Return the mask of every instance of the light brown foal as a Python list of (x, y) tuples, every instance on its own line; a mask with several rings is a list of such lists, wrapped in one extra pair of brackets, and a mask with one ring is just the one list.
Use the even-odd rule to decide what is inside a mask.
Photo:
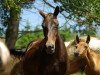
[(98, 54), (94, 52), (89, 48), (90, 37), (89, 34), (86, 40), (86, 41), (81, 39), (80, 40), (78, 36), (76, 36), (76, 44), (75, 55), (78, 57), (80, 57), (85, 60), (82, 62), (86, 63), (85, 70), (85, 74), (88, 75), (100, 75), (100, 54)]

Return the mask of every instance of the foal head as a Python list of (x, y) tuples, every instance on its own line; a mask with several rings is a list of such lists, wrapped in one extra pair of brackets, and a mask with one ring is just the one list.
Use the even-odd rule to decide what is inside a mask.
[(57, 16), (59, 12), (59, 8), (58, 5), (55, 9), (54, 13), (50, 13), (46, 14), (44, 12), (40, 11), (39, 12), (42, 16), (44, 18), (42, 26), (45, 39), (47, 40), (46, 43), (46, 49), (47, 47), (46, 52), (48, 54), (53, 54), (55, 51), (55, 44), (58, 34), (58, 23)]
[(89, 51), (89, 48), (90, 36), (88, 35), (86, 40), (82, 39), (79, 39), (78, 35), (77, 37), (76, 35), (76, 40), (75, 41), (76, 43), (75, 48), (76, 46), (75, 53), (74, 51), (75, 56), (83, 56), (85, 52), (86, 53), (88, 49)]

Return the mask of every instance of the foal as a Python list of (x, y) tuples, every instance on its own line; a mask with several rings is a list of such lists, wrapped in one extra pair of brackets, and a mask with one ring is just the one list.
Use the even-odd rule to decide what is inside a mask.
[(34, 44), (33, 42), (29, 44), (29, 48), (28, 46), (27, 51), (24, 58), (22, 62), (24, 63), (22, 63), (23, 67), (24, 75), (67, 75), (67, 57), (66, 48), (63, 41), (60, 36), (58, 30), (58, 23), (57, 16), (59, 12), (59, 7), (56, 7), (55, 11), (54, 12), (54, 13), (45, 14), (45, 13), (39, 10), (39, 12), (42, 16), (44, 18), (42, 28), (43, 26), (44, 39), (42, 40), (36, 41)]
[(82, 62), (86, 63), (85, 70), (86, 75), (100, 75), (100, 54), (94, 53), (96, 52), (91, 51), (90, 47), (89, 49), (90, 36), (88, 35), (87, 39), (85, 40), (87, 41), (79, 39), (78, 35), (77, 37), (76, 35), (76, 50), (75, 48), (76, 52), (75, 50), (75, 55), (80, 57), (85, 60)]
[(68, 66), (69, 64), (68, 69), (68, 74), (72, 74), (77, 72), (81, 72), (79, 71), (83, 72), (84, 68), (86, 64), (87, 63), (82, 62), (84, 61), (84, 59), (80, 57), (76, 57), (74, 53), (76, 48), (75, 47), (76, 44), (75, 41), (76, 40), (72, 41), (69, 43), (68, 41), (69, 45), (68, 46), (67, 42), (65, 43), (66, 47), (66, 50), (68, 54), (68, 63), (69, 61)]

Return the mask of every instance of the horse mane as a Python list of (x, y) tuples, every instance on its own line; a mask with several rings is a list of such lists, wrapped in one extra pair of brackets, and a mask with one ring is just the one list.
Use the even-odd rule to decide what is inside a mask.
[[(61, 54), (61, 60), (66, 58), (67, 59), (68, 59), (68, 55), (66, 49), (64, 42), (59, 34), (58, 33), (58, 37), (59, 41), (58, 40), (59, 44), (58, 45), (62, 47), (60, 47), (61, 49), (60, 48), (61, 51), (62, 56)], [(63, 44), (63, 45), (62, 46), (62, 44)], [(59, 50), (59, 49), (58, 48), (58, 50)], [(64, 53), (64, 51), (65, 51), (65, 52)], [(65, 55), (65, 56), (64, 57), (64, 55)], [(65, 60), (64, 59), (64, 61), (65, 61)], [(66, 60), (66, 62), (67, 62), (67, 61)]]
[(12, 48), (14, 49), (10, 49), (10, 54), (20, 59), (21, 58), (25, 55), (25, 53), (26, 49), (18, 49)]
[(40, 39), (35, 41), (33, 40), (29, 43), (25, 49), (14, 49), (16, 48), (10, 49), (10, 54), (15, 56), (16, 57), (20, 59), (21, 58), (25, 56), (26, 52), (32, 48), (33, 46), (34, 48), (34, 45), (38, 42), (42, 40)]

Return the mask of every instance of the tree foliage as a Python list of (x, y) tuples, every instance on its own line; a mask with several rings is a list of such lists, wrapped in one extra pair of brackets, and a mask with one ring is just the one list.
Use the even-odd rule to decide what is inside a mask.
[(69, 18), (73, 19), (74, 17), (77, 21), (78, 22), (84, 22), (86, 24), (91, 24), (94, 20), (96, 22), (100, 21), (100, 0), (53, 0), (56, 2), (60, 2), (62, 4), (61, 9), (65, 10), (68, 14), (69, 13), (68, 17), (69, 15)]
[[(73, 20), (77, 22), (77, 26), (81, 26), (82, 28), (83, 24), (88, 30), (86, 31), (94, 31), (92, 30), (96, 31), (96, 27), (97, 25), (100, 26), (100, 0), (55, 0), (53, 1), (59, 5), (60, 3), (61, 12), (62, 14), (64, 10), (67, 14), (67, 16), (65, 13), (64, 17), (70, 20)], [(44, 0), (43, 1), (51, 7), (53, 7), (53, 5), (48, 2), (49, 1)]]
[[(39, 28), (35, 27), (34, 31), (32, 32), (30, 31), (30, 29), (28, 29), (29, 31), (28, 33), (27, 32), (25, 33), (25, 31), (27, 31), (27, 28), (26, 27), (22, 34), (20, 35), (21, 37), (17, 40), (16, 45), (17, 48), (27, 47), (27, 46), (31, 41), (35, 41), (39, 39), (42, 39), (43, 38), (43, 33), (42, 30), (39, 29)], [(39, 29), (39, 32), (38, 29)], [(35, 31), (37, 31), (35, 32)], [(29, 27), (28, 27), (29, 28)]]
[(6, 41), (8, 48), (14, 48), (15, 46), (16, 41), (18, 36), (19, 26), (19, 22), (20, 18), (21, 8), (25, 7), (25, 5), (29, 4), (27, 5), (31, 4), (32, 1), (35, 1), (33, 0), (1, 0), (1, 3), (2, 13), (0, 13), (1, 14), (2, 14), (1, 18), (2, 26), (3, 24), (6, 28), (7, 26), (6, 35)]
[[(63, 13), (62, 11), (66, 11), (67, 13), (67, 15), (64, 15), (67, 19), (74, 20), (77, 22), (76, 26), (81, 26), (85, 25), (86, 29), (80, 33), (83, 35), (84, 33), (89, 34), (93, 34), (94, 36), (96, 31), (95, 28), (96, 30), (95, 26), (97, 25), (100, 25), (100, 1), (98, 0), (54, 0), (55, 3), (59, 3), (61, 6), (60, 5), (61, 11), (61, 13)], [(19, 28), (19, 24), (20, 18), (21, 8), (30, 8), (32, 3), (34, 3), (32, 2), (36, 0), (0, 0), (0, 23), (1, 21), (3, 25), (7, 28), (6, 33), (6, 42), (9, 48), (13, 48), (16, 42), (18, 35)], [(66, 28), (68, 29), (60, 30), (60, 32), (64, 40), (68, 40), (66, 38), (70, 37), (68, 36), (72, 37), (72, 32), (70, 32), (70, 28)], [(26, 32), (25, 35), (24, 34), (23, 39), (29, 37), (31, 38), (30, 36), (32, 35), (33, 37), (33, 34), (31, 33), (27, 34)], [(35, 38), (41, 37), (44, 35), (40, 36), (42, 33), (41, 31), (37, 34), (34, 33), (34, 35), (37, 37)], [(43, 1), (47, 4), (52, 7), (53, 5), (48, 4), (49, 0), (40, 0)], [(38, 26), (37, 28), (34, 30), (38, 30)], [(73, 30), (77, 31), (75, 29)], [(90, 31), (91, 29), (91, 33)], [(74, 32), (76, 33), (78, 32)]]
[[(24, 31), (23, 29), (19, 35), (19, 37), (17, 41), (16, 42), (16, 48), (28, 47), (26, 46), (32, 41), (39, 40), (37, 39), (42, 39), (43, 37), (43, 33), (41, 29), (37, 26), (34, 28), (34, 31), (31, 30), (31, 26), (28, 20), (27, 19), (26, 24), (24, 28)], [(20, 31), (19, 30), (19, 32), (20, 32)]]
[[(28, 47), (27, 46), (31, 41), (35, 41), (39, 39), (43, 39), (45, 37), (43, 36), (43, 31), (40, 29), (40, 27), (37, 26), (34, 28), (34, 31), (32, 33), (30, 33), (32, 31), (30, 30), (30, 25), (26, 24), (26, 25), (22, 33), (21, 33), (20, 37), (21, 36), (17, 41), (16, 43), (16, 48)], [(76, 33), (73, 33), (70, 31), (70, 28), (68, 28), (65, 26), (62, 29), (59, 29), (59, 32), (63, 40), (65, 41), (68, 41), (75, 38)], [(29, 33), (27, 33), (27, 31), (29, 31)], [(25, 33), (26, 32), (26, 33)]]

